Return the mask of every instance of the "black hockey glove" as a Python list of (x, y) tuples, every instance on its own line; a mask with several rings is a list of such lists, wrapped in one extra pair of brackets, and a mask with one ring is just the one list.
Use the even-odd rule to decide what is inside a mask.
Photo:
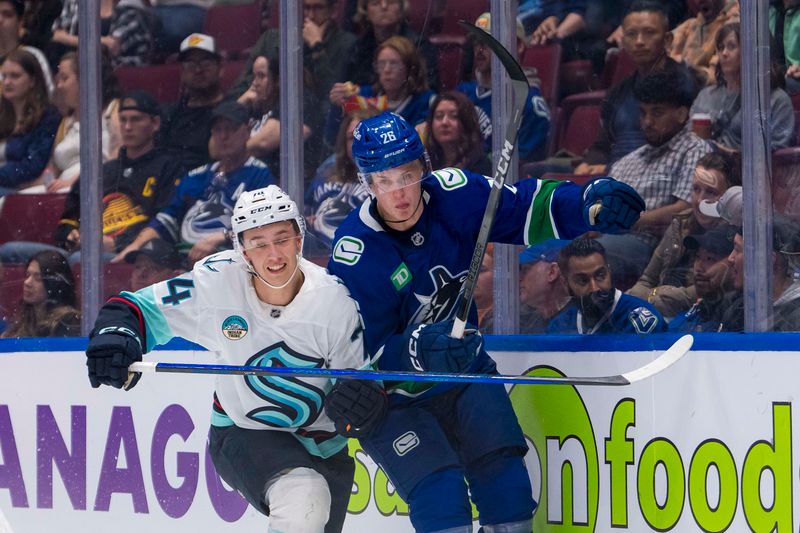
[(466, 370), (481, 351), (483, 346), (483, 340), (481, 335), (473, 325), (467, 324), (464, 337), (460, 339), (451, 337), (450, 334), (454, 321), (451, 319), (430, 324), (421, 324), (409, 326), (405, 332), (408, 336), (407, 351), (407, 358), (404, 362), (405, 370), (421, 372), (429, 371), (434, 372), (462, 372)]
[(325, 402), (325, 412), (333, 421), (338, 434), (352, 438), (358, 438), (368, 436), (382, 420), (386, 412), (388, 404), (388, 398), (381, 385), (374, 381), (360, 380), (343, 380), (339, 379), (328, 393)]
[(116, 327), (105, 327), (92, 336), (86, 349), (88, 373), (91, 386), (96, 389), (102, 384), (127, 390), (135, 386), (142, 374), (136, 372), (128, 384), (129, 376), (128, 368), (130, 364), (142, 360), (142, 349), (139, 341), (133, 332), (126, 328)]

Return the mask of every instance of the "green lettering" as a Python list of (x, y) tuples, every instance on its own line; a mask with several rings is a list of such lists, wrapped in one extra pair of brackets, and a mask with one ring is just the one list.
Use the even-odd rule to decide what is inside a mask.
[[(703, 442), (696, 450), (690, 464), (688, 481), (689, 501), (693, 515), (697, 523), (704, 531), (712, 533), (721, 532), (727, 530), (733, 521), (738, 501), (738, 475), (734, 459), (730, 451), (724, 443), (714, 438)], [(709, 470), (712, 465), (717, 468), (719, 484), (719, 497), (716, 505), (710, 505), (707, 489), (707, 479)]]
[(366, 510), (370, 500), (370, 492), (371, 482), (369, 472), (362, 460), (365, 454), (357, 439), (348, 439), (348, 451), (350, 456), (354, 458), (355, 462), (354, 487), (352, 490), (348, 505), (348, 512), (356, 514), (364, 512)]
[[(773, 443), (758, 440), (749, 450), (745, 458), (742, 473), (742, 501), (745, 517), (751, 530), (757, 533), (764, 532), (788, 533), (792, 531), (793, 516), (792, 503), (792, 460), (791, 405), (787, 403), (773, 403), (772, 409), (773, 419)], [(761, 477), (765, 470), (770, 470), (773, 480), (773, 505), (765, 506), (760, 492)]]
[[(639, 499), (639, 504), (644, 518), (652, 529), (663, 531), (668, 530), (675, 526), (682, 513), (685, 497), (684, 469), (679, 452), (673, 443), (665, 439), (654, 439), (645, 446), (640, 458), (637, 476), (637, 484)], [(656, 497), (655, 473), (659, 463), (665, 469), (667, 480), (667, 487), (665, 500), (663, 505), (659, 504)]]
[(404, 515), (408, 515), (408, 506), (394, 489), (389, 490), (389, 480), (383, 470), (379, 468), (376, 473), (374, 481), (374, 488), (375, 500), (378, 511), (385, 516), (389, 516), (393, 514)]
[(605, 439), (605, 463), (609, 465), (610, 475), (610, 495), (611, 527), (627, 527), (628, 523), (627, 488), (627, 467), (634, 464), (634, 440), (627, 437), (628, 428), (635, 426), (635, 403), (633, 399), (628, 398), (620, 401), (615, 408), (612, 417), (609, 432), (609, 437)]

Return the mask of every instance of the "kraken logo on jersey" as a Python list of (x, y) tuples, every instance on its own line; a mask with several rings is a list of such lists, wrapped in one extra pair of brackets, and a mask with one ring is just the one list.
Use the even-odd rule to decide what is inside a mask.
[[(322, 411), (324, 391), (296, 377), (260, 376), (244, 376), (246, 384), (256, 395), (265, 400), (266, 406), (255, 409), (246, 414), (248, 418), (270, 427), (299, 427), (309, 425), (315, 421)], [(306, 356), (294, 351), (283, 342), (279, 342), (262, 350), (248, 359), (245, 364), (264, 367), (323, 368), (324, 359)]]
[(432, 323), (448, 319), (454, 310), (457, 301), (467, 275), (467, 269), (454, 276), (444, 265), (436, 265), (428, 271), (435, 287), (430, 295), (415, 294), (421, 305), (414, 314), (409, 323)]

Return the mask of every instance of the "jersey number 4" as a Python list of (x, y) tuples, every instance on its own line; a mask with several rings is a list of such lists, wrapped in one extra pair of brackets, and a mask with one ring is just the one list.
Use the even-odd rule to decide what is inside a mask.
[(162, 303), (166, 305), (170, 304), (174, 306), (180, 304), (182, 301), (191, 297), (191, 292), (189, 289), (194, 288), (193, 280), (188, 279), (174, 278), (167, 281), (167, 287), (169, 294), (162, 298)]

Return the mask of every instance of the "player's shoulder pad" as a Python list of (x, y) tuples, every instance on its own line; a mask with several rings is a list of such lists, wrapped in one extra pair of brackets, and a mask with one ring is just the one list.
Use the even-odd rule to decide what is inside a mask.
[(451, 191), (466, 186), (469, 182), (467, 171), (452, 167), (449, 167), (432, 172), (432, 175), (440, 188), (445, 191)]
[(195, 263), (193, 270), (195, 275), (219, 274), (230, 268), (242, 268), (241, 262), (242, 260), (238, 253), (232, 250), (226, 250), (206, 257)]
[(636, 332), (641, 334), (650, 333), (654, 330), (659, 323), (660, 319), (656, 314), (647, 307), (643, 306), (639, 306), (631, 310), (628, 315), (628, 319)]

